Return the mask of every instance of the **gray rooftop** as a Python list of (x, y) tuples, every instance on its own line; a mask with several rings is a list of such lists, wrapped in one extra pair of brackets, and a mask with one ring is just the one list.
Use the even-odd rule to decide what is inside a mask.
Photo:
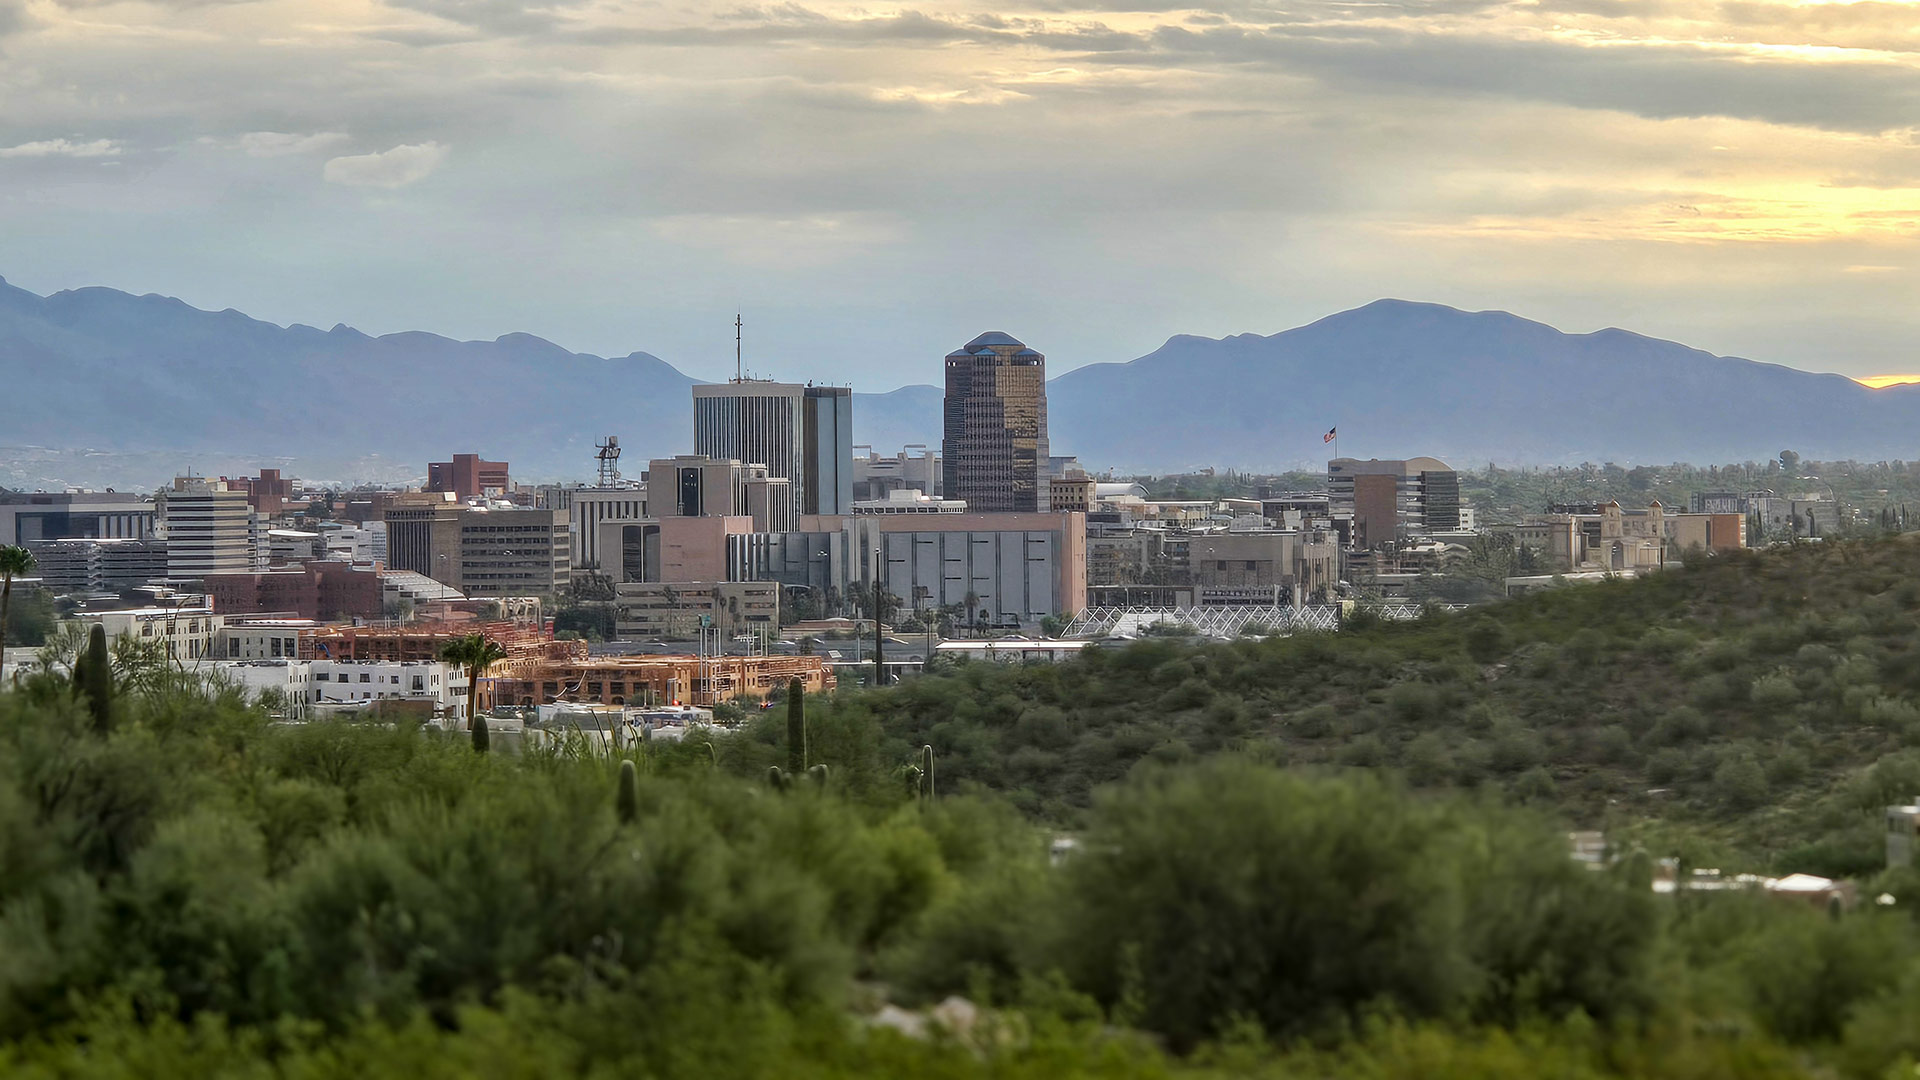
[(989, 331), (978, 336), (964, 346), (964, 351), (974, 353), (985, 347), (994, 346), (1005, 346), (1024, 347), (1024, 343), (1008, 334), (998, 331)]

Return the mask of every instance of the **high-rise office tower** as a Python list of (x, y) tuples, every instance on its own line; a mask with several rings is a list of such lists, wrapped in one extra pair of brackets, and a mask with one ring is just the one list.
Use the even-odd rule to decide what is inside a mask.
[(694, 453), (715, 459), (765, 465), (770, 475), (790, 480), (793, 514), (846, 514), (851, 508), (853, 459), (851, 390), (844, 387), (809, 386), (742, 379), (724, 383), (692, 387), (694, 410)]
[(1008, 334), (995, 331), (982, 334), (945, 358), (944, 442), (943, 446), (944, 498), (965, 500), (971, 512), (1033, 512), (1050, 510), (1047, 469), (1049, 456), (1044, 356)]
[(210, 573), (245, 572), (255, 568), (255, 554), (263, 538), (245, 489), (229, 488), (226, 483), (195, 477), (179, 477), (169, 488), (160, 490), (156, 498), (156, 524), (167, 541), (168, 575), (175, 578), (198, 578)]

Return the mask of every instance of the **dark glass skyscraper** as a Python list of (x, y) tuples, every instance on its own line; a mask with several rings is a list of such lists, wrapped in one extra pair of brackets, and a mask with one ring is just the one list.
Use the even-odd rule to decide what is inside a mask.
[(982, 334), (945, 358), (944, 440), (943, 444), (944, 498), (965, 500), (972, 512), (1035, 512), (1049, 509), (1048, 476), (1049, 451), (1044, 356), (1008, 334), (995, 331)]

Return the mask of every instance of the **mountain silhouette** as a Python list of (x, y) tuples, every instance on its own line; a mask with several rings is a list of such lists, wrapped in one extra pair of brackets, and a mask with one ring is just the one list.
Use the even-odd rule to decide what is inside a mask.
[(1049, 402), (1053, 444), (1103, 468), (1267, 467), (1325, 461), (1324, 432), (1338, 427), (1344, 456), (1399, 458), (1428, 453), (1461, 467), (1487, 462), (1552, 464), (1585, 461), (1721, 463), (1765, 459), (1790, 446), (1807, 457), (1876, 460), (1919, 456), (1920, 388), (1869, 389), (1849, 379), (1714, 354), (1617, 329), (1574, 335), (1499, 311), (1466, 312), (1440, 305), (1382, 300), (1271, 336), (1173, 337), (1159, 349), (1132, 362), (1082, 367), (1051, 380)]
[[(1844, 378), (1721, 356), (1619, 330), (1573, 335), (1502, 312), (1465, 312), (1437, 305), (1383, 300), (1272, 336), (1176, 337), (1138, 360), (1083, 367), (1052, 379), (1049, 395), (1052, 446), (1096, 469), (1163, 471), (1198, 467), (1281, 468), (1323, 462), (1322, 432), (1338, 425), (1344, 454), (1386, 457), (1432, 454), (1462, 466), (1483, 462), (1721, 462), (1768, 458), (1787, 446), (1813, 458), (1919, 458), (1920, 385), (1870, 390)], [(399, 478), (424, 474), (426, 462), (468, 450), (511, 461), (519, 478), (585, 478), (598, 439), (618, 433), (634, 476), (646, 459), (690, 450), (690, 377), (645, 351), (612, 358), (574, 352), (529, 334), (466, 342), (415, 331), (372, 337), (348, 327), (277, 326), (231, 310), (209, 313), (174, 299), (92, 287), (39, 296), (0, 281), (0, 383), (8, 389), (0, 459), (37, 446), (141, 463), (140, 483), (157, 483), (175, 459), (210, 471), (276, 462), (307, 478)], [(888, 453), (907, 443), (940, 444), (941, 389), (915, 385), (855, 397), (855, 441)], [(930, 347), (927, 373), (939, 373), (940, 348)]]

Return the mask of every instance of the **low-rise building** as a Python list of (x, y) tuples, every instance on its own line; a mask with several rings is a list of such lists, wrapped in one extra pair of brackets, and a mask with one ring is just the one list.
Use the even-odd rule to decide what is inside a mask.
[(49, 589), (62, 592), (124, 592), (168, 577), (166, 541), (149, 536), (142, 538), (113, 538), (40, 541), (27, 545), (35, 558), (35, 572)]
[(513, 677), (496, 678), (491, 693), (499, 705), (536, 706), (558, 701), (593, 702), (610, 705), (679, 704), (709, 705), (740, 699), (762, 699), (797, 677), (806, 693), (822, 693), (835, 688), (834, 674), (824, 658), (816, 656), (651, 656), (588, 657), (583, 654), (567, 659), (543, 663)]
[(210, 666), (218, 675), (255, 694), (277, 693), (290, 712), (301, 715), (307, 706), (403, 701), (421, 703), (438, 712), (462, 712), (468, 691), (468, 674), (462, 666), (436, 661), (346, 661), (281, 659), (216, 660)]
[(1067, 512), (1090, 513), (1095, 507), (1096, 481), (1082, 471), (1071, 470), (1064, 475), (1051, 478), (1049, 485), (1049, 510), (1054, 513)]
[(159, 606), (81, 614), (75, 617), (84, 624), (101, 624), (110, 640), (125, 637), (144, 643), (158, 643), (169, 660), (193, 661), (209, 656), (213, 650), (214, 639), (223, 621), (202, 597), (189, 600), (178, 606)]
[(968, 504), (961, 500), (943, 499), (928, 495), (916, 489), (896, 489), (888, 492), (884, 498), (855, 501), (852, 505), (852, 513), (858, 515), (883, 514), (896, 514), (965, 513)]
[(438, 710), (463, 710), (468, 692), (468, 673), (462, 666), (441, 661), (370, 661), (310, 660), (312, 703), (400, 700), (428, 701)]
[(1670, 557), (1692, 550), (1715, 552), (1735, 551), (1747, 546), (1747, 515), (1737, 512), (1727, 513), (1692, 513), (1667, 515), (1665, 522)]
[(879, 552), (883, 560), (881, 588), (913, 611), (969, 611), (977, 622), (1009, 627), (1036, 621), (1043, 616), (1073, 614), (1086, 607), (1087, 560), (1085, 515), (1076, 513), (969, 513), (816, 519), (849, 530), (857, 556), (853, 566), (861, 584), (870, 584), (873, 574), (871, 552)]
[(599, 527), (598, 547), (601, 567), (599, 573), (609, 582), (673, 582), (727, 580), (732, 538), (755, 534), (753, 518), (744, 516), (671, 516), (658, 519), (633, 522), (603, 522)]
[(210, 574), (204, 580), (215, 610), (226, 616), (266, 612), (290, 612), (307, 619), (376, 618), (382, 616), (385, 599), (381, 570), (375, 566), (309, 559), (300, 564), (262, 572)]
[(883, 457), (869, 447), (867, 456), (852, 458), (852, 497), (856, 500), (882, 499), (895, 490), (914, 489), (938, 498), (942, 494), (943, 471), (941, 454), (922, 445), (912, 443), (897, 454)]
[(934, 647), (934, 655), (939, 657), (1011, 664), (1046, 664), (1063, 662), (1078, 657), (1082, 651), (1094, 642), (1085, 640), (951, 640), (941, 642)]
[(258, 661), (309, 658), (313, 655), (311, 641), (328, 625), (316, 620), (281, 614), (245, 616), (223, 616), (223, 623), (215, 633), (212, 656), (229, 661)]
[(210, 664), (215, 676), (245, 691), (256, 700), (268, 694), (277, 694), (291, 712), (312, 699), (311, 666), (305, 661), (281, 658), (274, 659), (218, 660)]
[(41, 542), (79, 539), (140, 538), (154, 535), (156, 509), (152, 500), (133, 494), (80, 491), (60, 492), (0, 491), (0, 546), (29, 546)]
[(1188, 539), (1188, 561), (1191, 583), (1205, 591), (1233, 590), (1264, 603), (1294, 605), (1325, 602), (1332, 597), (1339, 575), (1340, 554), (1337, 542), (1330, 533), (1264, 529), (1193, 533)]
[(775, 581), (693, 581), (685, 582), (623, 582), (615, 585), (616, 625), (618, 635), (627, 640), (686, 640), (696, 637), (702, 628), (715, 628), (728, 635), (757, 630), (774, 631), (778, 630), (781, 586)]

